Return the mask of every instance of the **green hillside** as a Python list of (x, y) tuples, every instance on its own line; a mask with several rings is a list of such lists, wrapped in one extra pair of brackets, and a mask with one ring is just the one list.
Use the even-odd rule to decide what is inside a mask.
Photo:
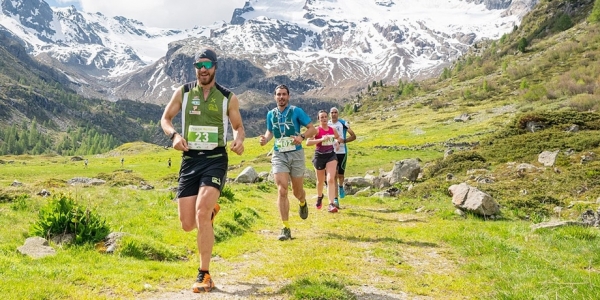
[(158, 125), (163, 110), (160, 106), (135, 102), (125, 99), (115, 102), (84, 97), (67, 87), (71, 82), (64, 74), (31, 58), (23, 47), (12, 39), (0, 29), (0, 154), (57, 154), (68, 155), (95, 154), (107, 151), (125, 142), (142, 141), (160, 144), (167, 141)]

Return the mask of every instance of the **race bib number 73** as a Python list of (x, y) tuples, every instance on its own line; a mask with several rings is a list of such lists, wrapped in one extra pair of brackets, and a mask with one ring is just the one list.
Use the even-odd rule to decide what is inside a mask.
[(218, 128), (213, 126), (199, 126), (189, 125), (187, 133), (187, 140), (189, 149), (198, 150), (212, 150), (218, 146)]

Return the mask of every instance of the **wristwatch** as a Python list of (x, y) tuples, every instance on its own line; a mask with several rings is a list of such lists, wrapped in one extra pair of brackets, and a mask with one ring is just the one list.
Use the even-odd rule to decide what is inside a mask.
[(304, 134), (300, 134), (300, 138), (301, 136), (304, 141), (306, 138)]
[(169, 139), (172, 140), (173, 140), (174, 136), (179, 133), (176, 131), (174, 131), (169, 134)]

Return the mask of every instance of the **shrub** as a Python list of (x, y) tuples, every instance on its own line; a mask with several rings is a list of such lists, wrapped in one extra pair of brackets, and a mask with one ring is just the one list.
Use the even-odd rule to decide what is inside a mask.
[(447, 106), (448, 104), (439, 99), (434, 99), (429, 106), (432, 110), (436, 111)]
[(528, 102), (534, 102), (540, 100), (547, 95), (547, 91), (546, 88), (540, 85), (535, 85), (530, 88), (527, 91), (523, 96), (523, 100), (524, 100)]
[(54, 236), (61, 234), (75, 234), (74, 244), (93, 243), (103, 240), (111, 231), (105, 220), (92, 211), (88, 208), (84, 209), (76, 203), (76, 201), (62, 194), (53, 197), (49, 203), (40, 210), (38, 220), (30, 227), (30, 234), (33, 236), (41, 236), (49, 239)]
[(15, 210), (16, 211), (22, 211), (26, 210), (28, 206), (29, 196), (26, 194), (21, 194), (23, 195), (19, 195), (14, 198), (11, 204), (11, 209)]
[(568, 103), (569, 107), (573, 108), (575, 110), (580, 112), (593, 111), (597, 111), (600, 107), (600, 96), (588, 94), (579, 94), (570, 99)]
[(235, 195), (233, 191), (227, 186), (225, 186), (221, 192), (220, 197), (220, 199), (224, 202), (232, 203), (236, 201)]
[(511, 79), (516, 80), (531, 75), (533, 72), (533, 68), (531, 65), (527, 64), (518, 64), (516, 65), (511, 65), (507, 70), (507, 74)]
[(537, 196), (526, 197), (508, 198), (502, 203), (507, 209), (520, 211), (529, 215), (533, 219), (534, 223), (539, 223), (539, 221), (551, 215), (552, 210), (555, 206), (560, 205), (565, 205), (561, 201), (551, 196), (543, 195), (535, 195)]

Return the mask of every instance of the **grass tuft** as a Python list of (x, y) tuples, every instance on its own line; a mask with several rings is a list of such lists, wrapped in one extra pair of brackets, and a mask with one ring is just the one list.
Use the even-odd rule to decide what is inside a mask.
[(317, 279), (305, 278), (300, 278), (281, 289), (281, 293), (286, 293), (290, 295), (292, 299), (302, 300), (306, 299), (315, 300), (352, 300), (357, 299), (350, 291), (346, 289), (343, 283), (334, 278)]

